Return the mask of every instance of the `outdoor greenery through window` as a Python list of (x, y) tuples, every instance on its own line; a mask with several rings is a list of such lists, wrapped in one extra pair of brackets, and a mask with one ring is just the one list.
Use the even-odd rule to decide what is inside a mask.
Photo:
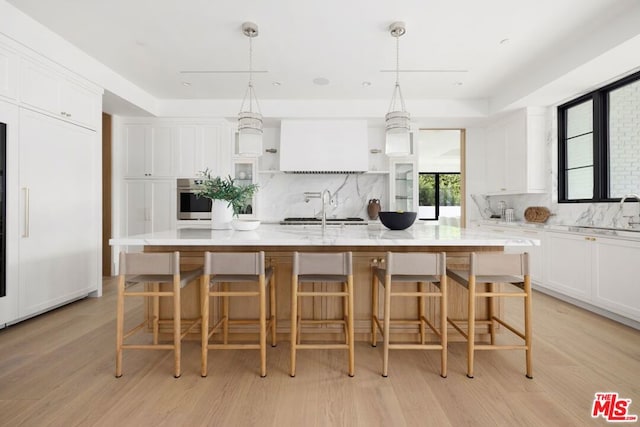
[(437, 220), (441, 216), (460, 216), (461, 188), (461, 180), (460, 173), (419, 173), (419, 195), (420, 219), (430, 219)]
[(640, 73), (636, 73), (558, 107), (558, 201), (565, 202), (617, 201), (627, 194), (640, 192)]

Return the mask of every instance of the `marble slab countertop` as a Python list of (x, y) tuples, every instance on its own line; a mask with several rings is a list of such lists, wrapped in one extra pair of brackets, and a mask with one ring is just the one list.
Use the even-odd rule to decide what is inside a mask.
[(503, 236), (496, 236), (490, 233), (477, 230), (431, 224), (417, 223), (408, 229), (395, 231), (378, 224), (371, 224), (364, 226), (328, 226), (324, 232), (320, 225), (287, 225), (263, 224), (253, 231), (217, 230), (202, 228), (184, 228), (152, 233), (113, 238), (108, 242), (113, 246), (141, 245), (146, 246), (369, 246), (515, 246), (540, 246), (540, 241), (533, 238), (518, 238)]
[(598, 235), (624, 239), (629, 240), (635, 240), (640, 241), (640, 229), (628, 229), (605, 227), (580, 225), (576, 224), (555, 224), (533, 223), (522, 221), (514, 221), (510, 222), (494, 219), (478, 221), (478, 225), (489, 226), (498, 226), (511, 227), (515, 229), (529, 229), (566, 232), (584, 234)]

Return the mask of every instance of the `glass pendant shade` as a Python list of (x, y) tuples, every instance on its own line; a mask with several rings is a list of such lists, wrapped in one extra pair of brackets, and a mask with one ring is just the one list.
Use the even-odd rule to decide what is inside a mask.
[(409, 113), (405, 111), (393, 111), (385, 115), (386, 129), (386, 135), (385, 154), (388, 156), (402, 156), (409, 155), (411, 151), (410, 128), (410, 124)]
[(250, 112), (240, 112), (238, 116), (238, 153), (243, 156), (260, 156), (262, 153), (262, 138), (263, 134), (262, 123), (262, 116), (260, 113)]

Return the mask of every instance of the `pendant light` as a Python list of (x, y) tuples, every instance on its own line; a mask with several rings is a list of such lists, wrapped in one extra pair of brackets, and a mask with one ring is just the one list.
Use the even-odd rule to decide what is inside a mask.
[[(401, 156), (410, 154), (410, 116), (406, 109), (399, 82), (399, 39), (406, 31), (404, 22), (394, 22), (389, 27), (391, 36), (396, 38), (396, 81), (391, 101), (388, 112), (385, 117), (386, 137), (386, 144), (385, 153), (389, 156)], [(395, 106), (398, 101), (400, 105), (400, 110)]]
[[(238, 117), (238, 154), (245, 156), (260, 156), (262, 153), (263, 122), (257, 98), (255, 95), (252, 78), (252, 42), (253, 38), (258, 36), (258, 25), (252, 22), (246, 22), (242, 24), (242, 33), (249, 38), (249, 79), (248, 86), (243, 99)], [(245, 108), (245, 103), (248, 103), (248, 108)], [(253, 107), (255, 102), (255, 112)]]

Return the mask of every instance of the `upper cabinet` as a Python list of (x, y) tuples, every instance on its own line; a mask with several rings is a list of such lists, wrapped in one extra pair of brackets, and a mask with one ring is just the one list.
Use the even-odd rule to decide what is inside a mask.
[(124, 128), (124, 148), (125, 174), (126, 178), (153, 177), (165, 178), (174, 176), (174, 150), (172, 132), (172, 127), (141, 125), (126, 125)]
[(101, 111), (101, 97), (94, 91), (46, 66), (29, 59), (23, 58), (21, 62), (20, 83), (20, 100), (23, 105), (49, 114), (60, 119), (84, 126), (94, 130), (100, 122), (98, 118)]
[[(418, 177), (416, 161), (414, 157), (400, 157), (390, 159), (390, 175), (389, 179), (390, 187), (390, 203), (389, 210), (394, 211), (418, 211)], [(384, 206), (382, 210), (386, 210)]]
[(0, 97), (4, 97), (13, 100), (17, 99), (17, 91), (18, 65), (19, 61), (18, 54), (10, 49), (1, 44), (0, 45)]
[(181, 125), (176, 127), (176, 150), (177, 156), (176, 176), (183, 178), (191, 178), (196, 177), (207, 168), (215, 175), (225, 176), (230, 173), (230, 165), (232, 153), (232, 148), (229, 141), (231, 131), (228, 126), (218, 125), (197, 125)]
[(501, 118), (490, 126), (487, 131), (487, 148), (485, 157), (487, 194), (496, 195), (536, 193), (542, 193), (546, 191), (545, 171), (545, 117), (543, 109), (526, 108)]

